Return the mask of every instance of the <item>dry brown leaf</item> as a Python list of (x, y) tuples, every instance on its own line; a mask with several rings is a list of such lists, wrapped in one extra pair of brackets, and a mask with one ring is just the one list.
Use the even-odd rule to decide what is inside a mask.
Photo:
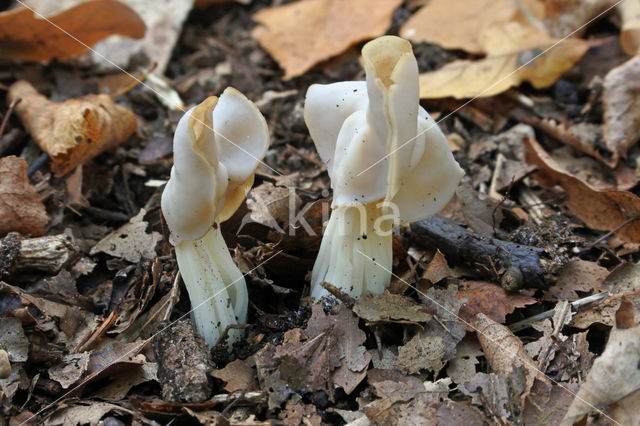
[[(558, 166), (555, 162), (543, 149), (537, 142), (531, 139), (525, 139), (526, 159), (528, 163), (537, 166), (539, 170), (535, 175), (536, 179), (546, 186), (560, 185), (566, 192), (566, 206), (591, 229), (609, 231), (615, 229), (630, 219), (640, 216), (640, 198), (631, 192), (625, 191), (600, 191), (569, 174)], [(640, 242), (640, 221), (635, 220), (620, 229), (616, 234), (630, 242)]]
[(620, 37), (620, 42), (623, 49), (629, 56), (634, 56), (638, 53), (640, 46), (640, 0), (624, 0), (619, 6), (622, 21), (622, 25)]
[(396, 362), (396, 367), (402, 371), (411, 374), (415, 374), (422, 370), (427, 370), (432, 371), (436, 377), (444, 365), (443, 359), (445, 354), (445, 348), (442, 337), (436, 336), (431, 336), (421, 331), (414, 336), (411, 340), (404, 345), (398, 347), (398, 356)]
[[(612, 330), (604, 351), (600, 357), (596, 359), (585, 381), (581, 386), (562, 423), (566, 425), (573, 425), (595, 408), (603, 409), (624, 399), (640, 389), (640, 334), (640, 325), (635, 325), (629, 328), (619, 328), (615, 326)], [(616, 315), (622, 315), (627, 308), (623, 307)]]
[(211, 375), (225, 382), (224, 389), (228, 392), (244, 391), (259, 390), (256, 378), (256, 371), (248, 365), (245, 361), (237, 359), (228, 364), (222, 369), (217, 369), (210, 372)]
[(516, 2), (509, 0), (432, 0), (412, 16), (401, 28), (400, 35), (414, 42), (427, 42), (437, 44), (447, 49), (462, 49), (471, 53), (486, 53), (481, 37), (487, 29), (513, 21), (526, 23), (527, 19)]
[(35, 15), (30, 9), (18, 9), (0, 13), (0, 57), (8, 59), (16, 59), (28, 61), (48, 61), (53, 59), (64, 60), (78, 55), (100, 40), (114, 34), (118, 34), (134, 38), (142, 38), (145, 33), (145, 24), (135, 12), (127, 6), (115, 0), (92, 0), (47, 18), (50, 22)]
[[(419, 74), (420, 98), (439, 98), (452, 96), (456, 98), (489, 97), (500, 93), (527, 80), (536, 88), (544, 88), (553, 84), (563, 73), (571, 68), (588, 50), (588, 42), (577, 39), (567, 39), (561, 42), (551, 38), (542, 31), (523, 26), (514, 21), (504, 26), (491, 28), (486, 32), (488, 56), (477, 61), (463, 60), (454, 61), (435, 71)], [(558, 42), (553, 48), (548, 48)]]
[(285, 71), (284, 80), (299, 76), (314, 65), (340, 53), (356, 43), (384, 34), (390, 25), (393, 13), (403, 0), (377, 0), (374, 7), (369, 0), (303, 0), (285, 5), (263, 9), (253, 15), (253, 19), (260, 24), (252, 31), (252, 35), (275, 59)]
[(35, 189), (29, 182), (27, 174), (27, 163), (22, 159), (15, 156), (8, 156), (0, 159), (0, 238), (11, 232), (16, 232), (33, 236), (42, 236), (45, 232), (45, 226), (49, 221), (42, 199)]
[(499, 323), (505, 323), (506, 315), (511, 313), (517, 308), (536, 303), (537, 299), (515, 292), (511, 292), (506, 290), (500, 286), (491, 283), (478, 281), (463, 281), (460, 285), (459, 290), (456, 296), (458, 299), (467, 297), (467, 302), (460, 309), (460, 316), (470, 324), (477, 313), (483, 313), (493, 320)]
[(461, 385), (470, 380), (476, 375), (476, 365), (480, 363), (477, 358), (483, 355), (480, 345), (472, 334), (467, 334), (463, 340), (457, 345), (455, 358), (451, 359), (449, 362), (446, 370), (447, 374), (456, 384)]
[[(74, 401), (73, 405), (61, 404), (61, 407), (55, 410), (42, 424), (46, 426), (51, 426), (79, 424), (88, 424), (95, 425), (109, 423), (99, 421), (108, 413), (112, 412), (121, 415), (136, 415), (133, 411), (127, 409), (111, 403), (92, 400), (86, 401)], [(26, 420), (24, 423), (27, 424)]]
[(615, 322), (616, 313), (622, 302), (623, 298), (630, 301), (635, 310), (636, 314), (640, 319), (640, 265), (632, 263), (623, 263), (617, 267), (607, 276), (602, 285), (603, 289), (612, 296), (603, 299), (598, 303), (576, 314), (572, 320), (571, 325), (578, 328), (585, 329), (592, 324), (596, 323), (613, 326)]
[(627, 152), (640, 138), (640, 100), (637, 95), (640, 90), (640, 56), (637, 56), (612, 69), (605, 77), (602, 101), (604, 109), (604, 118), (603, 135), (606, 146), (613, 154), (613, 163), (615, 164), (620, 156), (625, 156)]
[(553, 300), (567, 300), (571, 302), (578, 299), (580, 297), (577, 292), (587, 293), (596, 291), (600, 289), (604, 280), (609, 274), (608, 270), (594, 262), (578, 259), (573, 260), (562, 267), (555, 283), (550, 289), (545, 292), (545, 298)]
[(115, 257), (121, 257), (132, 263), (138, 263), (141, 258), (148, 259), (152, 259), (156, 257), (155, 247), (162, 237), (158, 232), (152, 231), (148, 234), (146, 231), (148, 223), (143, 220), (146, 211), (142, 208), (137, 215), (131, 218), (129, 222), (106, 236), (101, 240), (91, 249), (90, 254), (93, 255), (99, 252), (103, 252)]
[(23, 99), (16, 107), (16, 111), (24, 125), (38, 144), (53, 160), (52, 169), (56, 176), (61, 176), (71, 171), (77, 166), (88, 161), (104, 151), (114, 148), (129, 138), (137, 128), (137, 118), (133, 112), (114, 103), (111, 97), (105, 94), (96, 95), (92, 94), (77, 98), (69, 99), (61, 103), (53, 102), (37, 92), (31, 84), (21, 80), (13, 84), (8, 90), (7, 101), (10, 103), (17, 99)]
[(525, 399), (532, 387), (536, 378), (543, 375), (537, 369), (534, 362), (524, 349), (522, 341), (517, 337), (506, 327), (497, 323), (482, 313), (478, 313), (474, 325), (476, 329), (478, 338), (485, 354), (487, 360), (493, 371), (507, 377), (517, 368), (524, 368), (526, 379), (526, 385), (521, 396), (520, 394), (521, 407), (524, 406)]
[(387, 291), (380, 295), (376, 295), (369, 293), (362, 295), (356, 302), (353, 308), (353, 312), (359, 317), (370, 323), (423, 323), (432, 320), (432, 315), (426, 312), (425, 307), (416, 303), (411, 299), (402, 295), (391, 293)]
[(433, 284), (437, 283), (444, 278), (451, 277), (453, 274), (449, 267), (445, 257), (439, 249), (436, 249), (436, 252), (431, 260), (427, 266), (426, 266), (421, 278), (429, 280)]

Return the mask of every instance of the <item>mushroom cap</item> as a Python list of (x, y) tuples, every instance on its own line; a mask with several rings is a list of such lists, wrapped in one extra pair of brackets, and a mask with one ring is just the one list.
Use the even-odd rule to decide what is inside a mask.
[(265, 154), (269, 143), (269, 134), (266, 122), (256, 105), (236, 89), (229, 87), (218, 97), (210, 97), (185, 113), (179, 122), (174, 137), (174, 163), (169, 180), (162, 195), (161, 205), (164, 216), (171, 233), (170, 241), (174, 245), (185, 240), (196, 240), (202, 238), (214, 222), (221, 222), (229, 218), (237, 210), (252, 184), (256, 167)]
[(380, 200), (396, 203), (401, 221), (409, 222), (428, 217), (442, 208), (452, 196), (459, 181), (464, 173), (453, 157), (445, 137), (435, 122), (419, 104), (418, 67), (409, 42), (396, 36), (382, 36), (366, 44), (362, 51), (366, 75), (366, 82), (343, 82), (324, 85), (312, 85), (307, 92), (305, 106), (305, 120), (320, 156), (327, 166), (334, 193), (333, 206), (364, 204)]

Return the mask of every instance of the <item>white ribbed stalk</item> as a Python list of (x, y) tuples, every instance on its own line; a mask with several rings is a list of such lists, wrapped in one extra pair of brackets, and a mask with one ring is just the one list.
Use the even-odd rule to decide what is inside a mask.
[(319, 284), (327, 282), (356, 298), (365, 292), (381, 294), (389, 284), (392, 265), (392, 237), (391, 228), (392, 222), (381, 218), (381, 210), (375, 206), (376, 202), (357, 206), (341, 206), (334, 208), (324, 233), (320, 249), (312, 272), (311, 287), (311, 297), (319, 298), (329, 293)]
[[(192, 315), (196, 328), (203, 336), (210, 347), (216, 343), (222, 333), (229, 325), (246, 323), (248, 296), (245, 280), (241, 272), (234, 263), (217, 224), (215, 224), (200, 240), (188, 240), (178, 243), (175, 248), (179, 268), (187, 289), (193, 310)], [(229, 329), (228, 340), (229, 346), (242, 335), (242, 330)]]

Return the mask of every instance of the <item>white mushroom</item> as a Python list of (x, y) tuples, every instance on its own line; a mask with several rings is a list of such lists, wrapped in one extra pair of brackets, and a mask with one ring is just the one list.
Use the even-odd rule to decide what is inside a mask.
[[(174, 245), (179, 268), (189, 294), (193, 310), (192, 317), (198, 330), (210, 346), (214, 345), (228, 325), (246, 322), (248, 299), (246, 284), (242, 274), (233, 261), (218, 225), (232, 216), (244, 199), (253, 182), (255, 169), (265, 154), (269, 143), (269, 135), (266, 121), (255, 105), (236, 89), (227, 88), (219, 98), (210, 97), (186, 113), (179, 122), (174, 137), (174, 163), (169, 180), (162, 195), (161, 207), (171, 233), (170, 241)], [(240, 330), (230, 330), (229, 344), (241, 335)]]
[(367, 81), (340, 82), (326, 85), (311, 85), (306, 96), (304, 118), (317, 149), (328, 170), (333, 190), (332, 214), (324, 234), (319, 254), (312, 272), (311, 295), (318, 298), (328, 293), (320, 284), (325, 281), (356, 297), (366, 291), (379, 294), (389, 285), (392, 265), (392, 224), (412, 222), (435, 214), (449, 201), (464, 173), (453, 157), (445, 137), (433, 119), (419, 104), (418, 67), (409, 42), (396, 36), (383, 36), (366, 44), (362, 51)]

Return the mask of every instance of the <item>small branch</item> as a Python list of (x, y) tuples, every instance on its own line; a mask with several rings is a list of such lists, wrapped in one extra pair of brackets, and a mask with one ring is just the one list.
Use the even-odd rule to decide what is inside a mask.
[(430, 250), (438, 248), (445, 254), (447, 260), (455, 264), (464, 264), (474, 269), (485, 278), (499, 281), (502, 287), (508, 290), (515, 290), (523, 288), (547, 288), (546, 280), (549, 274), (544, 261), (545, 251), (541, 248), (523, 245), (484, 236), (468, 231), (455, 223), (440, 216), (435, 216), (431, 218), (413, 223), (411, 227), (414, 242), (422, 248)]
[(52, 274), (56, 274), (64, 267), (78, 259), (80, 254), (78, 248), (70, 237), (64, 234), (22, 239), (17, 233), (10, 233), (0, 241), (0, 269), (7, 275), (20, 272), (40, 271)]
[(9, 119), (16, 107), (21, 101), (21, 100), (22, 99), (18, 98), (11, 102), (11, 103), (0, 125), (0, 137), (3, 135), (5, 127)]

